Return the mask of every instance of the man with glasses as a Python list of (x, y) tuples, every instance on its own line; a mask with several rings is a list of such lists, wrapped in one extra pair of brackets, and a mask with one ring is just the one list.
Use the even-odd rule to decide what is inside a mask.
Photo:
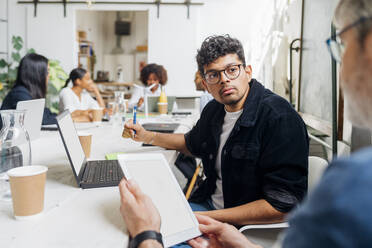
[(175, 149), (187, 154), (202, 158), (204, 172), (206, 179), (191, 197), (190, 204), (194, 210), (218, 220), (236, 225), (242, 225), (258, 223), (273, 223), (283, 221), (285, 214), (302, 200), (307, 191), (308, 138), (306, 128), (301, 118), (287, 101), (262, 86), (259, 82), (252, 78), (252, 66), (246, 65), (243, 48), (239, 41), (226, 35), (209, 37), (203, 43), (197, 55), (198, 69), (203, 78), (203, 85), (214, 98), (204, 109), (197, 124), (186, 134), (163, 134), (145, 131), (139, 124), (126, 123), (125, 128), (132, 129), (131, 133), (134, 140), (152, 144), (170, 149)]

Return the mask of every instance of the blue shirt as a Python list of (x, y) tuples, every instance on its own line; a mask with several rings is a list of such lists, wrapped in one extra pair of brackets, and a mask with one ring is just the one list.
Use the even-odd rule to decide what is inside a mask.
[(356, 153), (349, 158), (343, 158), (332, 162), (326, 171), (318, 186), (300, 208), (296, 210), (293, 216), (289, 221), (290, 225), (283, 243), (283, 247), (294, 247), (298, 248), (311, 247), (372, 247), (372, 148), (368, 148)]
[(205, 91), (203, 91), (202, 95), (200, 97), (200, 112), (201, 114), (204, 108), (208, 103), (210, 101), (214, 99), (212, 95)]

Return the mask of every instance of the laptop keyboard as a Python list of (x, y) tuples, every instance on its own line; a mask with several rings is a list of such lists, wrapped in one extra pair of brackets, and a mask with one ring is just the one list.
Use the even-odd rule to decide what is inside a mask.
[(87, 166), (86, 166), (82, 181), (88, 183), (100, 183), (115, 182), (119, 182), (123, 177), (124, 176), (120, 166), (119, 165), (117, 160), (102, 160), (98, 161), (89, 161)]

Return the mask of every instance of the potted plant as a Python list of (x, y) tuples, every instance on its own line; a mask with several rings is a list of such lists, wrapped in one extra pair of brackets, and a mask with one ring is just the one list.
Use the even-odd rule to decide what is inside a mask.
[[(13, 50), (11, 54), (11, 58), (8, 62), (4, 59), (0, 59), (0, 101), (2, 101), (9, 90), (13, 87), (16, 80), (17, 75), (17, 71), (21, 58), (20, 52), (23, 47), (23, 39), (19, 36), (12, 36), (12, 42)], [(66, 80), (67, 80), (68, 76), (61, 66), (59, 61), (50, 59), (49, 62), (49, 80), (46, 101), (46, 106), (50, 108), (54, 112), (58, 112), (58, 96), (59, 92), (64, 85)], [(26, 53), (35, 53), (35, 49), (29, 49)]]

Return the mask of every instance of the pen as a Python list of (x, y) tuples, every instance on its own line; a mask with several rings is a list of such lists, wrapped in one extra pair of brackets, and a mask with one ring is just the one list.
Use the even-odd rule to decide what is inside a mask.
[[(136, 120), (137, 110), (137, 106), (134, 106), (133, 111), (133, 124), (136, 124)], [(136, 134), (136, 132), (134, 129), (134, 134)]]

